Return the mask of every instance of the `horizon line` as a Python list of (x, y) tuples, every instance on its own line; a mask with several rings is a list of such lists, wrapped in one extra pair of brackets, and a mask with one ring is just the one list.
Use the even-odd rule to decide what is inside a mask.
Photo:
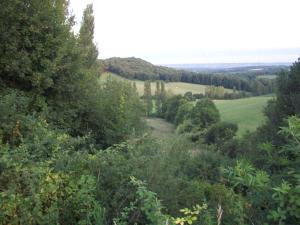
[(206, 62), (184, 63), (154, 63), (154, 65), (162, 65), (160, 66), (167, 65), (208, 65), (225, 64), (247, 64), (266, 65), (268, 64), (273, 65), (278, 64), (276, 65), (291, 64), (295, 62), (296, 62), (296, 60), (294, 61), (283, 61), (263, 62), (257, 62), (253, 61), (247, 62)]

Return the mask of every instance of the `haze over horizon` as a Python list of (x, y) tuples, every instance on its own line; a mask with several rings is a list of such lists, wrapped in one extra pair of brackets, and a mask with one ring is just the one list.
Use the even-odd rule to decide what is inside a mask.
[(121, 57), (134, 57), (141, 58), (156, 64), (187, 64), (210, 63), (261, 63), (294, 62), (300, 55), (300, 30), (296, 29), (300, 20), (300, 15), (297, 11), (300, 7), (300, 1), (294, 0), (267, 0), (263, 1), (257, 0), (230, 0), (226, 1), (212, 0), (191, 0), (187, 1), (179, 0), (154, 0), (150, 1), (134, 0), (71, 0), (70, 7), (76, 17), (77, 24), (74, 31), (78, 31), (83, 11), (88, 3), (94, 3), (95, 27), (95, 41), (98, 45), (100, 58)]

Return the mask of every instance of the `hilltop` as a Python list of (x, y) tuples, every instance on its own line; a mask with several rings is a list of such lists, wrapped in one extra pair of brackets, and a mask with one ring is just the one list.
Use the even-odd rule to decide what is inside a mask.
[(180, 71), (176, 69), (170, 68), (163, 66), (157, 66), (150, 63), (142, 59), (133, 57), (127, 58), (114, 57), (104, 60), (106, 70), (117, 74), (121, 76), (130, 79), (149, 80), (155, 80), (164, 79), (165, 76), (172, 76), (172, 81), (179, 81)]

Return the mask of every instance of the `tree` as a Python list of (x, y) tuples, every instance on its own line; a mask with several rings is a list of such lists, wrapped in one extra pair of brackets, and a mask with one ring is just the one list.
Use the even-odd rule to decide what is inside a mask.
[(23, 1), (15, 0), (1, 3), (0, 20), (0, 78), (2, 83), (9, 87), (16, 88), (28, 91), (33, 91), (38, 94), (43, 93), (50, 89), (55, 89), (57, 84), (57, 79), (65, 74), (61, 73), (69, 62), (68, 60), (71, 56), (67, 54), (69, 43), (72, 42), (72, 48), (76, 44), (70, 31), (73, 24), (73, 20), (68, 13), (68, 1), (64, 0), (55, 1), (51, 0), (46, 0), (42, 3), (38, 0)]
[(185, 99), (187, 99), (189, 101), (193, 101), (193, 96), (192, 92), (186, 92), (184, 95)]
[(192, 110), (194, 106), (193, 107), (193, 103), (189, 102), (183, 102), (179, 107), (177, 111), (175, 119), (175, 123), (177, 126), (184, 122), (184, 120), (190, 119)]
[(264, 87), (260, 81), (261, 80), (255, 80), (253, 84), (253, 85), (252, 89), (255, 95), (262, 95), (264, 92)]
[(162, 105), (161, 100), (162, 102), (161, 95), (161, 84), (160, 86), (161, 82), (160, 81), (156, 81), (156, 85), (155, 98), (155, 107), (157, 115), (161, 115), (162, 107)]
[(214, 124), (208, 128), (207, 132), (205, 134), (205, 142), (209, 144), (216, 144), (217, 146), (221, 146), (227, 141), (233, 138), (235, 135), (238, 129), (237, 125), (235, 124), (230, 123), (226, 122), (221, 122)]
[(216, 97), (219, 98), (224, 98), (224, 96), (225, 90), (223, 86), (218, 86), (216, 92)]
[(162, 107), (161, 108), (161, 115), (159, 116), (163, 116), (164, 112), (165, 112), (165, 108), (164, 108), (166, 101), (167, 93), (166, 95), (165, 85), (164, 81), (161, 81), (161, 95), (160, 95)]
[(205, 89), (205, 96), (208, 97), (212, 97), (212, 93), (213, 91), (212, 90), (213, 86), (209, 85), (211, 86), (206, 86)]
[(204, 97), (205, 96), (201, 93), (196, 93), (194, 94), (193, 95), (193, 99), (200, 99)]
[(276, 106), (280, 111), (280, 115), (278, 116), (282, 119), (292, 115), (300, 115), (300, 59), (299, 57), (298, 61), (293, 64), (290, 70), (290, 72), (286, 73), (282, 72), (278, 79), (277, 105)]
[(133, 87), (136, 92), (137, 92), (137, 89), (136, 82), (133, 82)]
[(164, 114), (164, 118), (170, 122), (175, 122), (175, 118), (179, 108), (181, 104), (185, 103), (187, 101), (180, 95), (176, 95), (167, 99), (165, 103), (164, 110), (165, 110)]
[(161, 93), (162, 95), (166, 95), (165, 85), (164, 81), (161, 81)]
[(212, 100), (211, 100), (207, 98), (206, 99), (202, 99), (198, 101), (192, 111), (191, 115), (191, 119), (193, 124), (198, 126), (199, 128), (200, 129), (209, 127), (211, 125), (220, 121), (220, 116), (219, 112), (216, 107)]
[(278, 134), (280, 127), (286, 126), (286, 118), (295, 115), (300, 116), (300, 57), (298, 61), (293, 64), (288, 72), (282, 71), (276, 80), (278, 85), (277, 90), (276, 99), (269, 102), (265, 110), (266, 115), (268, 120), (265, 126), (259, 129), (261, 133), (260, 136), (272, 142), (277, 145), (281, 145), (285, 140)]
[(151, 86), (151, 81), (145, 81), (144, 84), (144, 100), (146, 107), (146, 116), (149, 116), (152, 112), (153, 105), (152, 101)]
[(83, 14), (82, 22), (81, 27), (79, 33), (79, 45), (81, 49), (81, 51), (85, 60), (83, 64), (88, 68), (91, 68), (95, 63), (97, 59), (98, 55), (98, 50), (93, 41), (94, 37), (94, 23), (93, 8), (93, 4), (89, 4), (84, 11)]

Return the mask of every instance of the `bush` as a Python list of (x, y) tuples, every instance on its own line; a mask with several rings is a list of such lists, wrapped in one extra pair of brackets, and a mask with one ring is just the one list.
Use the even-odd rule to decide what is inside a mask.
[(235, 124), (230, 123), (226, 122), (220, 122), (215, 124), (214, 124), (208, 128), (208, 129), (204, 136), (205, 143), (210, 144), (217, 144), (215, 145), (220, 146), (222, 145), (227, 141), (231, 139), (235, 136), (238, 129), (237, 125)]
[(192, 92), (187, 92), (184, 94), (184, 98), (189, 101), (193, 101), (194, 100)]
[(206, 98), (198, 101), (192, 111), (191, 116), (192, 123), (200, 129), (206, 128), (215, 123), (220, 121), (220, 116), (219, 112), (216, 107), (212, 100)]
[(7, 145), (0, 145), (0, 199), (1, 203), (0, 208), (0, 218), (1, 224), (95, 224), (96, 220), (100, 218), (102, 208), (96, 200), (95, 196), (96, 180), (94, 176), (81, 173), (76, 176), (70, 171), (63, 171), (55, 170), (52, 164), (58, 159), (56, 158), (67, 157), (67, 152), (73, 149), (65, 134), (57, 134), (50, 131), (45, 128), (40, 136), (36, 133), (42, 130), (34, 130), (32, 136), (25, 137), (18, 147), (11, 148)]
[(220, 180), (222, 176), (221, 177), (220, 167), (226, 165), (231, 165), (231, 163), (230, 159), (216, 151), (213, 151), (212, 147), (205, 149), (203, 147), (199, 147), (202, 149), (197, 151), (196, 150), (192, 151), (193, 155), (189, 162), (188, 161), (184, 167), (184, 173), (188, 176), (190, 180), (201, 180), (206, 181), (212, 183), (216, 183)]
[(195, 93), (197, 94), (193, 94), (193, 99), (200, 99), (204, 98), (204, 94), (200, 93), (201, 94)]
[(179, 134), (187, 133), (191, 132), (194, 128), (193, 124), (192, 124), (191, 120), (184, 120), (183, 123), (182, 123), (177, 127), (176, 132)]
[(226, 141), (222, 147), (220, 149), (222, 153), (232, 158), (235, 158), (240, 152), (240, 148), (241, 148), (240, 144), (240, 140), (238, 139), (231, 139), (227, 141)]

